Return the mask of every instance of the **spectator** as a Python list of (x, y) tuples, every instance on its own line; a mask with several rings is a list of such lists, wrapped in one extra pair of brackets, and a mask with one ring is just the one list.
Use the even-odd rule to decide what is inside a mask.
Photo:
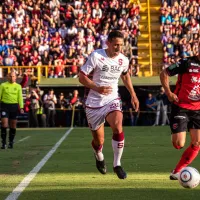
[(54, 90), (52, 89), (50, 89), (47, 94), (44, 95), (44, 100), (43, 98), (44, 104), (44, 106), (45, 110), (47, 127), (55, 127), (55, 117), (56, 113), (55, 111), (55, 107), (57, 103), (57, 99), (54, 93)]
[(146, 125), (151, 125), (149, 126), (153, 125), (153, 124), (155, 120), (156, 102), (156, 98), (153, 97), (152, 93), (148, 93), (148, 98), (147, 96), (145, 104), (146, 106), (146, 112), (147, 110), (146, 117)]
[(33, 88), (30, 92), (29, 101), (30, 101), (29, 108), (29, 113), (28, 111), (29, 117), (29, 127), (36, 127), (40, 126), (38, 124), (38, 120), (37, 116), (39, 108), (40, 108), (39, 101), (39, 96), (35, 90)]
[(129, 72), (131, 76), (138, 76), (139, 74), (139, 67), (137, 63), (136, 65), (136, 59), (133, 57), (132, 57), (129, 64)]
[(155, 126), (159, 125), (161, 119), (161, 125), (163, 126), (169, 124), (169, 120), (167, 115), (169, 100), (168, 102), (168, 97), (166, 95), (163, 87), (161, 87), (159, 92), (156, 97), (156, 106), (157, 104), (156, 113), (156, 118), (154, 126), (155, 124)]
[(66, 112), (65, 108), (66, 109), (68, 104), (69, 104), (68, 100), (64, 97), (64, 93), (60, 93), (59, 98), (58, 97), (56, 108), (57, 106), (57, 115), (56, 120), (57, 118), (56, 122), (57, 120), (57, 126), (66, 126), (65, 122), (66, 116)]
[[(59, 0), (51, 0), (48, 2), (36, 2), (32, 1), (23, 1), (19, 4), (6, 2), (2, 5), (2, 15), (0, 11), (0, 25), (2, 29), (0, 31), (0, 39), (1, 43), (0, 48), (0, 53), (2, 53), (2, 57), (8, 56), (8, 49), (15, 49), (13, 53), (18, 59), (12, 63), (16, 65), (21, 65), (28, 66), (44, 64), (47, 65), (48, 61), (47, 57), (57, 54), (57, 58), (63, 50), (64, 52), (64, 57), (63, 62), (71, 66), (73, 58), (77, 60), (75, 53), (78, 49), (83, 49), (84, 57), (87, 57), (94, 49), (101, 48), (107, 48), (106, 41), (108, 33), (113, 29), (122, 30), (128, 40), (130, 33), (134, 35), (136, 44), (132, 47), (137, 49), (137, 38), (140, 33), (138, 23), (140, 18), (139, 15), (140, 5), (136, 2), (128, 4), (126, 0), (121, 2), (114, 0), (110, 2), (104, 1), (103, 2), (97, 1), (92, 2), (91, 0), (81, 1), (70, 1), (64, 6), (60, 5)], [(32, 60), (36, 51), (42, 58), (37, 61), (36, 60)], [(68, 56), (67, 53), (71, 45), (73, 49), (73, 54)], [(54, 77), (54, 72), (52, 69), (50, 77)], [(75, 64), (79, 65), (81, 59), (78, 58), (78, 62)], [(130, 40), (131, 46), (133, 45), (133, 40)], [(60, 26), (60, 20), (64, 20), (61, 24)], [(51, 68), (54, 63), (51, 61)], [(45, 57), (45, 61), (41, 59)], [(69, 75), (69, 71), (65, 75)], [(71, 60), (68, 59), (69, 56)]]

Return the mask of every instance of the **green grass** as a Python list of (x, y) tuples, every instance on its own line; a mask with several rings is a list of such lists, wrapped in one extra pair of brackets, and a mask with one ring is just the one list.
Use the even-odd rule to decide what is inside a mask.
[[(111, 130), (106, 128), (104, 151), (105, 158), (108, 168), (108, 174), (102, 175), (97, 171), (91, 147), (91, 135), (88, 129), (74, 129), (53, 155), (26, 189), (19, 197), (20, 200), (66, 200), (70, 199), (75, 200), (81, 199), (110, 200), (169, 200), (173, 199), (184, 200), (199, 198), (200, 186), (191, 190), (182, 188), (177, 181), (170, 181), (168, 178), (170, 170), (173, 169), (176, 163), (185, 149), (178, 151), (172, 148), (171, 143), (169, 127), (124, 127), (126, 139), (122, 163), (128, 174), (127, 180), (119, 180), (112, 170), (112, 166), (113, 156), (111, 144)], [(65, 133), (65, 129), (30, 130), (18, 130), (16, 141), (28, 136), (32, 136), (23, 142), (16, 144), (13, 150), (0, 150), (0, 200), (4, 200), (32, 169), (46, 154)], [(200, 162), (198, 158), (192, 163), (193, 167), (200, 169)]]

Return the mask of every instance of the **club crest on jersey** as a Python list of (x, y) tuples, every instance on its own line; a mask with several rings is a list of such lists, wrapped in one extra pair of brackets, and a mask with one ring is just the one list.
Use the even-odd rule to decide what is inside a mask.
[(109, 71), (109, 67), (107, 65), (103, 65), (102, 70), (103, 71), (108, 72)]
[(174, 123), (173, 125), (173, 129), (177, 129), (178, 127), (178, 123)]

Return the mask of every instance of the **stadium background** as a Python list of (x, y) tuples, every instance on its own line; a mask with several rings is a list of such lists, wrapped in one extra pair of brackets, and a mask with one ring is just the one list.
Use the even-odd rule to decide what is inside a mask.
[[(62, 92), (66, 97), (75, 90), (78, 90), (80, 100), (84, 99), (84, 89), (78, 81), (77, 75), (80, 67), (86, 60), (88, 55), (94, 50), (100, 48), (106, 48), (105, 41), (110, 30), (116, 29), (124, 32), (125, 42), (125, 46), (122, 51), (130, 60), (130, 72), (132, 81), (140, 101), (140, 111), (145, 114), (146, 110), (145, 100), (150, 92), (154, 97), (159, 93), (160, 87), (159, 74), (162, 69), (175, 62), (180, 58), (189, 56), (196, 55), (198, 47), (196, 47), (199, 40), (199, 20), (200, 18), (199, 5), (197, 1), (181, 1), (169, 0), (165, 1), (157, 0), (130, 0), (116, 1), (118, 0), (104, 1), (84, 1), (78, 0), (60, 1), (56, 0), (46, 1), (33, 1), (4, 1), (0, 7), (0, 24), (1, 28), (0, 35), (1, 39), (0, 52), (0, 73), (1, 77), (0, 82), (5, 81), (5, 75), (14, 68), (18, 74), (18, 83), (22, 78), (25, 72), (30, 78), (24, 90), (24, 98), (30, 90), (27, 86), (38, 87), (43, 91), (43, 95), (47, 93), (50, 88), (53, 88), (57, 99)], [(129, 96), (121, 81), (119, 91), (123, 101), (129, 102)], [(177, 78), (173, 77), (170, 81), (170, 85), (174, 86)], [(147, 125), (142, 122), (137, 125)], [(124, 109), (124, 113), (130, 112)]]
[[(107, 176), (103, 176), (97, 172), (91, 147), (91, 136), (87, 127), (63, 128), (24, 128), (27, 124), (27, 115), (20, 118), (19, 123), (17, 131), (14, 149), (7, 149), (0, 151), (0, 199), (17, 199), (26, 200), (34, 200), (39, 199), (43, 200), (68, 199), (78, 200), (83, 199), (99, 199), (154, 200), (173, 200), (178, 199), (185, 200), (199, 198), (199, 187), (193, 190), (187, 190), (181, 187), (178, 182), (169, 180), (169, 175), (178, 159), (185, 149), (177, 151), (171, 147), (170, 136), (170, 130), (168, 126), (148, 126), (132, 127), (127, 123), (124, 129), (126, 136), (126, 146), (123, 158), (123, 165), (128, 173), (128, 178), (125, 182), (118, 180), (112, 170), (112, 164), (113, 154), (110, 142), (112, 134), (109, 128), (105, 127), (105, 141), (104, 151), (108, 168)], [(67, 67), (66, 75), (71, 77), (58, 78), (50, 73), (58, 72), (52, 67), (54, 63), (43, 64), (44, 58), (41, 58), (42, 62), (33, 66), (32, 61), (37, 62), (32, 51), (25, 56), (21, 51), (21, 46), (15, 48), (16, 58), (9, 49), (18, 41), (28, 41), (29, 36), (25, 34), (30, 27), (38, 25), (38, 30), (46, 31), (44, 27), (39, 27), (37, 17), (31, 21), (34, 13), (44, 12), (46, 21), (52, 21), (49, 12), (56, 1), (61, 7), (70, 2), (75, 9), (75, 3), (100, 2), (100, 5), (113, 5), (117, 8), (117, 2), (140, 4), (139, 15), (139, 32), (134, 28), (134, 34), (139, 33), (137, 42), (132, 40), (134, 47), (134, 63), (139, 67), (138, 76), (135, 76), (138, 69), (131, 66), (132, 81), (141, 103), (141, 116), (147, 114), (145, 107), (145, 99), (150, 91), (154, 97), (160, 89), (159, 74), (162, 68), (182, 57), (190, 55), (196, 51), (196, 45), (199, 28), (199, 6), (194, 6), (198, 1), (173, 0), (161, 1), (163, 0), (119, 1), (115, 0), (107, 1), (98, 0), (90, 1), (85, 0), (79, 1), (67, 0), (60, 2), (53, 0), (34, 0), (18, 1), (8, 0), (1, 1), (0, 8), (0, 82), (5, 81), (6, 73), (14, 69), (19, 73), (17, 82), (21, 82), (24, 71), (30, 78), (24, 90), (24, 98), (29, 91), (28, 86), (39, 86), (46, 94), (52, 87), (57, 97), (62, 93), (67, 95), (75, 90), (79, 91), (79, 96), (83, 97), (84, 89), (78, 82), (75, 74), (69, 74), (77, 71), (75, 66), (71, 72), (72, 63), (65, 63)], [(23, 34), (21, 37), (12, 38), (9, 33), (14, 27), (14, 31), (19, 28), (13, 19), (11, 28), (9, 22), (15, 17), (14, 13), (19, 11), (19, 4), (22, 4), (28, 14), (26, 23), (22, 23), (20, 28)], [(120, 82), (120, 93), (124, 102), (129, 100), (129, 95)], [(200, 162), (197, 158), (191, 165), (199, 170)], [(171, 87), (175, 86), (176, 76), (170, 80)], [(50, 159), (45, 159), (51, 151), (55, 151)], [(191, 39), (191, 34), (186, 27), (190, 27), (193, 32)], [(138, 121), (138, 125), (144, 125), (142, 119)], [(180, 48), (177, 48), (177, 38), (180, 43)], [(33, 45), (34, 49), (39, 49), (38, 45)], [(41, 6), (36, 6), (37, 2), (41, 2)], [(177, 11), (179, 13), (178, 17), (174, 15)], [(55, 9), (54, 16), (56, 17), (57, 9)], [(50, 32), (55, 31), (52, 26)], [(171, 42), (171, 35), (175, 43)], [(61, 8), (59, 16), (63, 13)], [(195, 17), (197, 24), (191, 16)], [(33, 40), (37, 41), (35, 34)], [(24, 58), (21, 62), (20, 55)], [(176, 21), (182, 21), (179, 25)], [(188, 139), (186, 146), (190, 143)], [(189, 50), (191, 45), (193, 50)], [(71, 126), (71, 121), (67, 126)], [(64, 125), (68, 124), (64, 120)], [(124, 111), (125, 115), (129, 112)], [(67, 136), (70, 129), (71, 133)], [(165, 23), (167, 18), (169, 22)], [(63, 139), (64, 135), (68, 137)]]

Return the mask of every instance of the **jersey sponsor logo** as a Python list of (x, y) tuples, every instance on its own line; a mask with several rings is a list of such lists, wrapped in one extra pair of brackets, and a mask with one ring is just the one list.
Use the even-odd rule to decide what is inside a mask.
[(124, 142), (119, 142), (118, 144), (118, 148), (123, 148), (124, 146)]
[(191, 78), (191, 82), (194, 83), (200, 83), (200, 78), (198, 77), (192, 76)]
[(189, 72), (192, 73), (192, 72), (195, 73), (199, 73), (199, 69), (189, 69)]
[(188, 98), (191, 100), (195, 101), (199, 101), (200, 99), (200, 86), (199, 85), (195, 85), (191, 91), (190, 92)]
[(113, 73), (119, 73), (120, 71), (120, 66), (111, 66), (111, 70), (109, 70)]
[(197, 63), (192, 63), (190, 64), (191, 66), (200, 67), (200, 65)]
[(102, 70), (103, 71), (108, 72), (109, 71), (109, 67), (107, 65), (103, 65)]
[(100, 77), (101, 79), (112, 80), (117, 80), (119, 78), (115, 77), (110, 77), (102, 75)]

